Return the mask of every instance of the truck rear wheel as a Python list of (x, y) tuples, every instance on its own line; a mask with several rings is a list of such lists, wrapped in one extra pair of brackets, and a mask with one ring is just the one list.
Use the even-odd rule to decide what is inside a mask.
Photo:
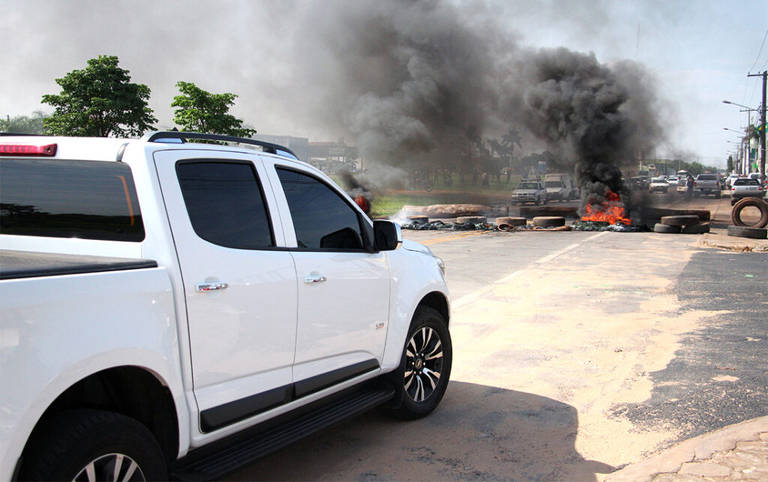
[(414, 316), (403, 351), (400, 366), (388, 376), (396, 391), (393, 406), (388, 409), (395, 417), (403, 419), (416, 419), (426, 416), (436, 408), (445, 393), (450, 375), (452, 360), (452, 345), (445, 318), (437, 311), (428, 307), (420, 307)]
[(136, 420), (117, 413), (98, 410), (69, 410), (59, 414), (46, 423), (46, 429), (34, 436), (24, 456), (21, 478), (25, 480), (93, 480), (133, 481), (168, 480), (167, 468), (161, 448), (150, 431)]

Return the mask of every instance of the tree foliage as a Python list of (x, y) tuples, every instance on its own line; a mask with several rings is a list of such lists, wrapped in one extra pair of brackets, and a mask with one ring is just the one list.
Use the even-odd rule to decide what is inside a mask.
[(214, 94), (201, 89), (191, 82), (178, 81), (176, 85), (181, 94), (173, 98), (171, 106), (176, 108), (174, 112), (174, 121), (183, 131), (193, 131), (203, 133), (211, 133), (228, 135), (240, 137), (249, 137), (256, 133), (256, 130), (243, 127), (243, 121), (228, 113), (238, 95), (230, 93)]
[(82, 70), (74, 70), (55, 81), (62, 87), (61, 93), (44, 95), (41, 101), (55, 107), (53, 114), (43, 122), (47, 133), (57, 135), (90, 136), (104, 137), (113, 136), (138, 136), (150, 129), (157, 120), (148, 106), (147, 100), (150, 96), (150, 89), (145, 85), (130, 82), (131, 78), (128, 71), (119, 67), (117, 56), (100, 56), (88, 60), (86, 68)]
[(30, 116), (16, 116), (12, 118), (0, 119), (0, 131), (9, 133), (30, 134), (44, 134), (43, 122), (47, 116), (41, 111), (36, 111)]

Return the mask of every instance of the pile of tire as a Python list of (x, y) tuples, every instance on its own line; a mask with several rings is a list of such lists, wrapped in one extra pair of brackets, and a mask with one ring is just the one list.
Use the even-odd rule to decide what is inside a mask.
[(672, 216), (661, 216), (661, 222), (654, 225), (654, 232), (659, 233), (692, 234), (701, 234), (710, 232), (710, 223), (706, 222), (702, 223), (698, 215), (674, 215)]
[[(731, 220), (733, 225), (728, 227), (728, 236), (742, 237), (754, 239), (764, 239), (768, 238), (768, 231), (765, 226), (768, 226), (768, 203), (758, 198), (749, 197), (739, 200), (733, 207), (731, 215)], [(760, 212), (760, 218), (756, 224), (748, 225), (742, 221), (741, 216), (743, 210), (748, 207), (756, 207)]]

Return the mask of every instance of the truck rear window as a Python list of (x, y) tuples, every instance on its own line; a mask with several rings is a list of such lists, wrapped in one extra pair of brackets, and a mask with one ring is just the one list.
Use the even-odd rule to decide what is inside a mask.
[(90, 239), (137, 242), (144, 240), (145, 234), (133, 179), (130, 168), (123, 163), (71, 160), (1, 159), (0, 164), (0, 234)]

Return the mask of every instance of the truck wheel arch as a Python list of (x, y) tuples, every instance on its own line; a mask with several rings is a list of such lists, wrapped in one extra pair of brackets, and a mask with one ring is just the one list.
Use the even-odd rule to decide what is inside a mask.
[(45, 430), (46, 421), (54, 415), (64, 410), (87, 408), (116, 412), (134, 419), (146, 426), (158, 441), (168, 462), (177, 459), (179, 448), (179, 430), (176, 404), (167, 385), (153, 372), (138, 366), (119, 366), (110, 368), (91, 374), (71, 386), (57, 397), (48, 407), (35, 425), (24, 449), (25, 454), (29, 446), (29, 442)]
[(414, 311), (414, 313), (422, 306), (427, 306), (432, 308), (439, 312), (445, 319), (448, 326), (450, 323), (450, 312), (447, 299), (443, 293), (437, 291), (433, 291), (424, 296), (419, 303)]

